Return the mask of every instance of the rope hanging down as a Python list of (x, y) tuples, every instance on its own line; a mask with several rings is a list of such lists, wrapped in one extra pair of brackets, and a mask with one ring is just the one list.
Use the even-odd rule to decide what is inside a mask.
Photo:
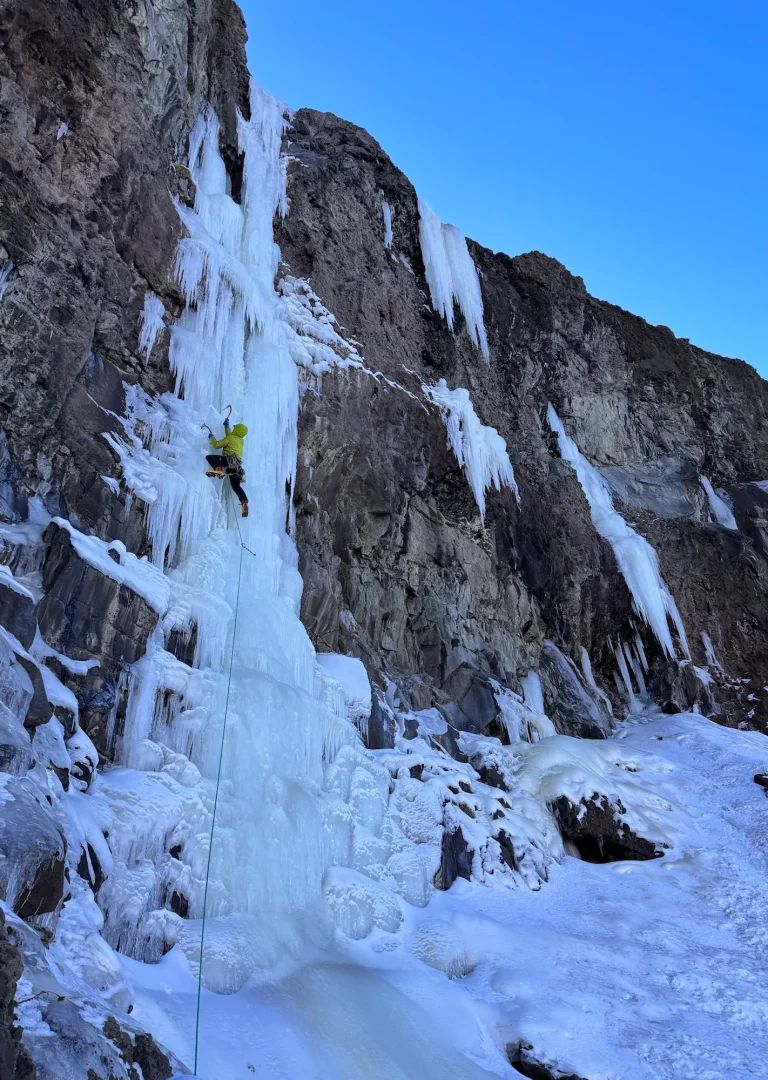
[[(215, 825), (222, 772), (224, 748), (232, 679), (233, 663), (239, 611), (243, 556), (243, 551), (248, 550), (251, 554), (256, 555), (243, 542), (239, 523), (235, 518), (240, 539), (240, 553), (232, 641), (224, 716), (213, 807), (205, 881), (202, 918), (201, 923), (201, 939), (199, 963), (195, 1029), (194, 1060), (194, 1076), (198, 1076), (198, 1062), (204, 946), (209, 883)], [(230, 500), (234, 498), (230, 489)]]

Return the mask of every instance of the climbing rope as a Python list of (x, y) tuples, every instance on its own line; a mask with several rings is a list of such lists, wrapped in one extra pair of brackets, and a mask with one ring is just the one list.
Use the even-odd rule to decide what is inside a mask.
[[(198, 968), (198, 980), (195, 1031), (194, 1062), (194, 1076), (198, 1075), (198, 1061), (204, 944), (207, 913), (208, 893), (216, 816), (220, 789), (228, 712), (231, 688), (235, 644), (239, 611), (242, 572), (243, 552), (246, 550), (255, 555), (243, 542), (240, 526), (236, 516), (235, 518), (240, 539), (240, 553), (232, 641), (224, 716), (216, 782), (206, 870), (201, 928), (201, 937), (200, 956)], [(230, 499), (234, 498), (230, 487)]]

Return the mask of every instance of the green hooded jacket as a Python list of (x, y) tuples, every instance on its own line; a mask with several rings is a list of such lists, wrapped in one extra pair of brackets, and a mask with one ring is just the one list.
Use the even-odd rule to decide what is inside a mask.
[(225, 455), (235, 455), (242, 459), (243, 451), (243, 440), (249, 429), (243, 423), (238, 423), (232, 428), (231, 432), (226, 432), (223, 439), (217, 439), (213, 438), (209, 440), (211, 444), (214, 448), (222, 450)]

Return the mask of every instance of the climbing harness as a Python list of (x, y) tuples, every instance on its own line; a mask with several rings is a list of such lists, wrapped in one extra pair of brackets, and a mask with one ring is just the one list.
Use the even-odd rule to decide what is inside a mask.
[[(243, 552), (248, 551), (254, 558), (257, 554), (244, 543), (239, 522), (236, 514), (235, 518), (240, 542), (240, 553), (232, 640), (222, 733), (215, 789), (205, 880), (201, 929), (200, 957), (198, 967), (198, 981), (195, 1028), (194, 1069), (193, 1075), (197, 1077), (199, 1044), (203, 962), (208, 895), (215, 826), (222, 772), (226, 731), (231, 688), (235, 645), (239, 612), (243, 557)], [(234, 502), (234, 494), (229, 488), (230, 498)]]

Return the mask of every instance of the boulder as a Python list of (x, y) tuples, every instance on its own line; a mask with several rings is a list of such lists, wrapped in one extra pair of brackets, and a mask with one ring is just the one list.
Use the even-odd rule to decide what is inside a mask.
[(24, 726), (32, 732), (37, 726), (47, 723), (54, 714), (54, 705), (49, 701), (40, 669), (37, 663), (17, 653), (16, 660), (28, 676), (32, 687), (32, 695), (29, 701), (24, 719)]
[(663, 850), (654, 843), (634, 833), (620, 817), (626, 812), (620, 802), (615, 806), (605, 797), (596, 793), (589, 799), (583, 799), (577, 807), (564, 796), (560, 796), (551, 806), (563, 839), (572, 843), (586, 862), (605, 863), (626, 860), (644, 861), (663, 857)]
[(507, 1045), (507, 1056), (510, 1063), (518, 1073), (532, 1080), (585, 1080), (585, 1078), (569, 1071), (560, 1069), (556, 1066), (545, 1064), (539, 1060), (531, 1044), (522, 1042)]

